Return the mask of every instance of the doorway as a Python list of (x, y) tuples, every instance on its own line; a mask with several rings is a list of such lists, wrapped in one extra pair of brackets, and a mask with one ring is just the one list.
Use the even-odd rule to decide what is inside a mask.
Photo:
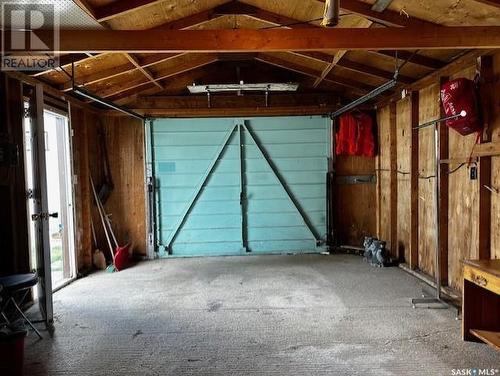
[[(49, 237), (51, 278), (53, 291), (63, 286), (76, 276), (76, 265), (74, 227), (74, 217), (73, 194), (71, 180), (72, 175), (71, 160), (71, 141), (68, 118), (66, 114), (55, 112), (45, 109), (43, 113), (44, 123), (45, 164), (46, 168), (39, 171), (45, 175), (47, 186)], [(36, 227), (34, 218), (35, 210), (35, 204), (32, 193), (35, 186), (34, 173), (37, 169), (33, 162), (37, 160), (32, 147), (33, 129), (30, 125), (30, 118), (26, 117), (24, 122), (25, 142), (26, 178), (28, 194), (28, 199), (30, 243), (30, 260), (32, 269), (37, 269)]]

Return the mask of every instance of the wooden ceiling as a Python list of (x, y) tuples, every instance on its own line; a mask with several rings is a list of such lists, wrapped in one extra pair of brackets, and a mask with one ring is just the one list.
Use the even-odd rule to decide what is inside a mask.
[[(96, 95), (148, 114), (161, 112), (162, 107), (174, 106), (180, 96), (189, 96), (182, 102), (184, 106), (206, 106), (197, 99), (189, 95), (186, 86), (192, 84), (232, 83), (243, 81), (247, 83), (268, 82), (296, 82), (300, 84), (299, 95), (307, 96), (313, 105), (316, 97), (318, 107), (337, 105), (359, 97), (392, 78), (396, 64), (402, 65), (399, 78), (400, 85), (410, 84), (441, 68), (468, 51), (458, 49), (446, 50), (414, 50), (398, 51), (398, 61), (394, 56), (396, 51), (347, 51), (343, 50), (236, 53), (159, 53), (155, 54), (135, 53), (70, 54), (61, 56), (61, 69), (33, 74), (38, 78), (61, 90), (71, 92), (73, 75), (75, 84)], [(183, 30), (319, 28), (324, 8), (324, 0), (230, 0), (73, 0), (76, 4), (108, 30)], [(341, 16), (338, 28), (364, 28), (450, 26), (500, 26), (500, 0), (422, 0), (416, 1), (394, 0), (341, 0)], [(159, 107), (141, 108), (146, 102)], [(328, 94), (337, 101), (324, 101)], [(149, 101), (150, 97), (163, 99)]]

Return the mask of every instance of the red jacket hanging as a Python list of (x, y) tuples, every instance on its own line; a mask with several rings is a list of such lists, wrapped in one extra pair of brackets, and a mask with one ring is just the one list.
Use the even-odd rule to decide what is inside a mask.
[(347, 113), (340, 116), (339, 121), (339, 128), (336, 137), (336, 155), (344, 155), (374, 157), (375, 155), (375, 142), (373, 132), (373, 122), (372, 117), (364, 113)]

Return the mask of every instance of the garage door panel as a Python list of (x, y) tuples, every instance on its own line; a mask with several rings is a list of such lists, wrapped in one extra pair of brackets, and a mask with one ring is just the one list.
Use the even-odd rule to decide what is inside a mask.
[[(322, 143), (315, 143), (313, 144), (289, 145), (272, 145), (272, 147), (267, 150), (269, 155), (272, 159), (279, 158), (292, 158), (313, 157), (318, 157), (318, 151), (314, 149), (326, 150), (326, 144)], [(245, 154), (245, 158), (253, 158), (257, 159), (262, 157), (256, 145), (249, 144), (245, 144), (244, 149)]]
[(199, 256), (201, 255), (206, 256), (210, 256), (231, 255), (240, 254), (244, 253), (241, 247), (241, 242), (217, 242), (213, 243), (208, 241), (204, 241), (199, 243), (192, 242), (186, 243), (174, 243), (172, 247), (172, 255), (179, 257)]
[(176, 243), (199, 242), (209, 241), (212, 242), (223, 242), (227, 241), (230, 242), (235, 239), (239, 239), (241, 232), (241, 227), (236, 228), (214, 229), (189, 229), (183, 228), (179, 235), (176, 239)]
[[(207, 215), (202, 215), (191, 214), (183, 225), (183, 229), (195, 230), (198, 229), (217, 229), (234, 228), (236, 227), (241, 228), (241, 217), (239, 213), (237, 214), (219, 214), (221, 215), (212, 214), (208, 215), (210, 217), (208, 221), (207, 219)], [(165, 231), (172, 231), (176, 216), (164, 216), (161, 220), (166, 224)]]
[[(297, 210), (293, 204), (289, 199), (285, 198), (279, 199), (255, 199), (248, 202), (247, 206), (248, 210), (248, 214), (273, 213), (277, 213), (297, 212)], [(307, 212), (323, 211), (324, 200), (320, 198), (318, 199), (304, 199), (301, 201), (302, 207), (307, 207)]]
[(183, 256), (229, 254), (242, 254), (246, 250), (252, 253), (281, 252), (306, 252), (322, 250), (316, 243), (325, 233), (326, 192), (325, 181), (328, 152), (328, 120), (317, 117), (289, 118), (262, 118), (245, 120), (231, 119), (204, 119), (199, 123), (194, 119), (173, 119), (157, 121), (153, 128), (153, 148), (155, 174), (157, 183), (157, 205), (159, 228), (157, 232), (160, 244), (171, 255)]
[[(295, 213), (259, 213), (259, 215), (249, 215), (247, 221), (248, 227), (271, 227), (269, 226), (285, 227), (289, 226), (292, 227), (299, 226), (303, 226), (303, 221), (301, 217)], [(314, 225), (320, 227), (325, 225), (324, 216), (319, 216), (312, 221)]]
[(310, 232), (302, 225), (297, 226), (288, 226), (282, 227), (278, 226), (268, 227), (249, 227), (248, 232), (248, 242), (256, 241), (277, 240), (300, 240), (309, 239), (314, 240), (314, 239)]
[[(210, 201), (218, 201), (227, 199), (227, 197), (239, 197), (240, 188), (238, 184), (233, 186), (211, 186), (202, 188), (203, 193), (207, 193), (207, 197), (203, 200)], [(166, 197), (162, 200), (168, 203), (175, 202), (187, 202), (192, 195), (192, 191), (188, 190), (183, 187), (163, 187), (159, 189), (164, 197)], [(191, 189), (195, 189), (194, 185)]]
[(258, 254), (261, 253), (280, 253), (289, 252), (298, 253), (305, 252), (303, 253), (313, 252), (317, 249), (315, 240), (303, 239), (305, 240), (295, 240), (273, 241), (253, 241), (248, 243), (248, 248), (252, 250), (252, 253)]

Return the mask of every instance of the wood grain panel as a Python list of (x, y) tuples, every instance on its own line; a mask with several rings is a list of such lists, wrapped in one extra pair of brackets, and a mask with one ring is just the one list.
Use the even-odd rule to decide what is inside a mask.
[[(376, 235), (376, 184), (355, 184), (353, 185), (337, 185), (334, 200), (334, 206), (336, 210), (336, 230), (340, 244), (347, 245), (361, 246), (363, 242), (364, 236), (372, 236)], [(337, 156), (335, 163), (335, 171), (337, 176), (368, 175), (374, 174), (375, 166), (375, 158), (369, 158), (350, 156)]]
[(399, 253), (404, 255), (404, 260), (408, 263), (410, 259), (410, 242), (411, 220), (411, 182), (410, 178), (411, 164), (411, 155), (412, 151), (411, 144), (412, 139), (411, 108), (411, 98), (409, 96), (397, 103), (397, 115), (396, 119), (397, 123), (397, 168), (399, 172), (397, 175), (397, 189), (398, 193), (397, 208), (398, 217), (397, 226), (397, 245)]
[(391, 166), (391, 133), (390, 129), (391, 123), (391, 113), (390, 105), (380, 109), (378, 113), (379, 148), (377, 177), (378, 187), (378, 206), (379, 210), (378, 217), (378, 235), (379, 239), (386, 241), (388, 249), (391, 249)]
[[(424, 179), (421, 177), (429, 177), (435, 175), (434, 127), (429, 127), (419, 130), (419, 169), (420, 173), (419, 190), (419, 268), (426, 273), (430, 275), (434, 275), (434, 259), (437, 246), (436, 241), (436, 220), (435, 215), (436, 211), (435, 198), (435, 177)], [(439, 85), (435, 84), (420, 91), (420, 109), (419, 120), (420, 124), (437, 119), (440, 113), (439, 106)]]
[[(479, 180), (471, 180), (469, 177), (469, 169), (465, 166), (449, 176), (449, 234), (448, 238), (449, 246), (448, 264), (449, 270), (449, 275), (448, 282), (452, 288), (460, 289), (462, 285), (462, 266), (460, 262), (461, 259), (475, 259), (479, 257), (479, 240), (478, 236), (479, 224)], [(465, 154), (469, 154), (474, 146), (477, 135), (473, 134), (468, 136), (463, 136), (452, 130), (449, 131), (449, 157), (454, 158)], [(475, 75), (475, 67), (470, 67), (450, 77), (451, 80), (462, 77), (473, 79)], [(455, 164), (450, 164), (450, 170), (459, 167)]]

